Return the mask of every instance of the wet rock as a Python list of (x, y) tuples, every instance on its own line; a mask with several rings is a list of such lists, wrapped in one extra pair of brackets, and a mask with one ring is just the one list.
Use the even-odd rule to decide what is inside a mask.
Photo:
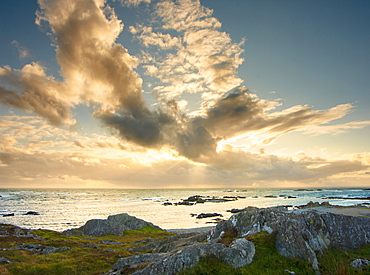
[(8, 217), (16, 215), (13, 213), (8, 213), (10, 214), (3, 214), (3, 217)]
[(35, 211), (29, 211), (26, 213), (22, 215), (39, 215), (41, 214)]
[(200, 214), (195, 218), (200, 219), (214, 217), (223, 217), (223, 215), (218, 213), (202, 213)]
[(184, 200), (184, 202), (191, 202), (202, 203), (206, 202), (206, 200), (203, 196), (197, 195), (193, 196), (191, 196)]
[(330, 206), (330, 203), (325, 201), (320, 204), (319, 202), (313, 202), (311, 201), (309, 202), (305, 205), (301, 205), (296, 207), (296, 208), (301, 209), (311, 208), (315, 207)]
[(352, 200), (370, 200), (370, 197), (348, 197), (332, 196), (328, 196), (330, 197), (325, 197), (322, 199), (337, 199)]
[(223, 196), (223, 199), (230, 200), (239, 200), (237, 199), (242, 197), (234, 196)]

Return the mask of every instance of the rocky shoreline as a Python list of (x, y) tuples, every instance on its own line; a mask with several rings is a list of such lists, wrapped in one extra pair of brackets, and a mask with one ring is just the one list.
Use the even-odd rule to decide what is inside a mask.
[[(264, 232), (275, 237), (275, 246), (280, 255), (289, 258), (296, 258), (310, 263), (313, 274), (320, 274), (320, 265), (318, 256), (328, 249), (351, 250), (358, 249), (370, 243), (370, 209), (365, 207), (336, 207), (326, 203), (321, 204), (312, 202), (293, 210), (283, 207), (260, 208), (250, 207), (238, 210), (230, 219), (221, 221), (216, 226), (188, 229), (163, 230), (153, 224), (126, 214), (111, 215), (106, 219), (96, 219), (87, 221), (85, 225), (59, 233), (67, 238), (81, 238), (81, 240), (100, 239), (99, 243), (86, 242), (85, 247), (92, 249), (98, 249), (101, 245), (115, 247), (124, 246), (127, 255), (119, 259), (105, 275), (132, 274), (161, 274), (174, 275), (186, 269), (194, 268), (202, 258), (212, 255), (233, 268), (239, 268), (252, 264), (257, 248), (250, 237)], [(9, 248), (0, 248), (0, 265), (12, 265), (12, 260), (5, 257), (8, 251), (31, 251), (40, 255), (47, 255), (53, 253), (65, 253), (73, 248), (66, 246), (55, 247), (41, 244), (29, 244), (23, 243)], [(168, 232), (165, 238), (154, 238), (138, 239), (127, 248), (127, 243), (108, 239), (104, 236), (116, 236), (121, 239), (131, 232), (143, 232), (147, 231)], [(8, 230), (6, 226), (1, 225), (0, 236), (4, 238), (26, 238), (42, 240), (34, 231), (17, 227)], [(350, 266), (361, 269), (368, 268), (370, 261), (366, 257), (352, 260)], [(107, 251), (114, 252), (110, 247)]]

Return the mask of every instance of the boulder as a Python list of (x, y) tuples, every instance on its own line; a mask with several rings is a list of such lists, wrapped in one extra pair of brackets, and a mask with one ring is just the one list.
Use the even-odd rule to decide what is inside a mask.
[(255, 208), (248, 208), (234, 215), (227, 221), (221, 222), (209, 235), (209, 240), (216, 240), (220, 238), (225, 230), (233, 227), (238, 231), (238, 236), (242, 237), (264, 231), (269, 233), (276, 232), (276, 247), (280, 254), (287, 257), (297, 257), (310, 262), (315, 270), (318, 270), (318, 263), (316, 253), (324, 250), (328, 248), (337, 248), (345, 250), (350, 250), (358, 248), (365, 244), (370, 243), (370, 219), (366, 219), (357, 217), (328, 213), (324, 213), (318, 212), (313, 209), (290, 211), (274, 208), (261, 209)]
[(234, 241), (230, 246), (223, 249), (216, 256), (222, 260), (229, 265), (233, 266), (235, 268), (239, 268), (251, 263), (255, 254), (255, 247), (253, 243), (249, 241), (244, 238), (239, 238)]
[(133, 230), (138, 230), (144, 227), (150, 226), (160, 229), (159, 227), (152, 224), (143, 220), (129, 215), (125, 213), (122, 214), (112, 215), (107, 218), (109, 219), (93, 219), (88, 221), (81, 227), (77, 229), (68, 230), (64, 232), (68, 235), (72, 235), (80, 230), (84, 233), (83, 234), (97, 237), (99, 236), (110, 235), (123, 236), (124, 231)]
[(149, 254), (136, 255), (118, 260), (111, 271), (105, 275), (121, 274), (124, 270), (135, 268), (145, 263), (150, 263), (143, 269), (132, 274), (139, 275), (149, 274), (152, 275), (173, 275), (178, 273), (187, 268), (192, 268), (199, 262), (200, 258), (212, 254), (226, 263), (236, 268), (244, 266), (251, 263), (255, 253), (255, 247), (252, 243), (243, 238), (237, 239), (229, 246), (219, 243), (199, 243), (199, 241), (204, 241), (205, 234), (194, 235), (187, 237), (185, 234), (172, 237), (161, 243), (156, 243), (157, 247)]
[(195, 266), (199, 261), (201, 257), (204, 257), (210, 254), (216, 254), (222, 249), (226, 246), (222, 244), (210, 244), (204, 243), (202, 244), (197, 244), (190, 246), (185, 247), (184, 249), (173, 254), (166, 255), (162, 260), (153, 262), (148, 265), (143, 269), (132, 274), (135, 275), (154, 275), (158, 274), (165, 275), (174, 275), (178, 273), (187, 268), (191, 268)]
[(128, 213), (124, 213), (122, 214), (112, 215), (108, 216), (107, 220), (112, 222), (117, 223), (124, 225), (127, 229), (125, 230), (138, 230), (144, 227), (150, 226), (153, 227), (160, 229), (161, 228), (151, 223), (127, 214)]
[(82, 230), (83, 234), (97, 237), (99, 236), (110, 235), (123, 236), (123, 232), (126, 228), (124, 225), (106, 220), (98, 219), (91, 219), (93, 220), (88, 220), (80, 229)]

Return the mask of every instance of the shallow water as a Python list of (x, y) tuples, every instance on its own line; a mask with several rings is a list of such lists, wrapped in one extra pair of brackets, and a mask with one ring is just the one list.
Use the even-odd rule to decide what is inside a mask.
[[(370, 191), (361, 189), (325, 189), (321, 191), (314, 189), (310, 191), (299, 191), (292, 189), (240, 189), (236, 190), (218, 189), (160, 189), (146, 190), (100, 189), (0, 189), (0, 223), (8, 223), (29, 228), (39, 228), (50, 229), (59, 231), (80, 226), (90, 219), (104, 219), (113, 214), (126, 213), (151, 222), (165, 229), (192, 228), (196, 227), (211, 226), (212, 218), (202, 219), (197, 219), (189, 214), (193, 213), (197, 214), (211, 212), (221, 213), (227, 219), (231, 214), (226, 211), (235, 208), (243, 208), (248, 206), (265, 207), (284, 205), (291, 205), (295, 206), (305, 204), (310, 201), (319, 202), (328, 201), (332, 204), (339, 205), (350, 205), (367, 202), (367, 200), (348, 200), (340, 199), (330, 200), (322, 199), (329, 196), (344, 197), (370, 197)], [(190, 206), (163, 206), (164, 201), (177, 202), (194, 195), (211, 196), (221, 197), (226, 196), (240, 196), (245, 197), (232, 202), (207, 203)], [(29, 211), (36, 211), (41, 215), (23, 215)], [(14, 213), (14, 216), (6, 217), (2, 215)], [(265, 196), (276, 196), (272, 198), (265, 198)], [(286, 198), (292, 196), (297, 198)]]

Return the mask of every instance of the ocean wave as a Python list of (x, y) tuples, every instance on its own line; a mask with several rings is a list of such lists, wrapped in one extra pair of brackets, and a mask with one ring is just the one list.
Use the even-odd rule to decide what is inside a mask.
[(160, 201), (166, 198), (164, 197), (154, 197), (150, 198), (142, 198), (141, 200), (147, 201), (145, 200), (150, 201)]

